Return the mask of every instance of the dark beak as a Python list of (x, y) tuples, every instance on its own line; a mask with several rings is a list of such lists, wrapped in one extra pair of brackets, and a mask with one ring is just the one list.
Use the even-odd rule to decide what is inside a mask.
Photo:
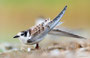
[(19, 36), (17, 35), (12, 38), (19, 38)]

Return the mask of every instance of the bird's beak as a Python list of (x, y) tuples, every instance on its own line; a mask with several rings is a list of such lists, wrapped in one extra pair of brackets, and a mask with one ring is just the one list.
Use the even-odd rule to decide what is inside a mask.
[(19, 36), (17, 35), (12, 38), (19, 38)]

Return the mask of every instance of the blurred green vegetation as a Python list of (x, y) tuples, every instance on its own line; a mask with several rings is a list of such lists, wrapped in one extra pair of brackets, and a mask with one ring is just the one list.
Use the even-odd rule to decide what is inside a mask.
[(39, 17), (39, 16), (43, 16), (47, 18), (50, 17), (52, 19), (62, 10), (65, 5), (69, 6), (68, 7), (66, 12), (63, 18), (62, 19), (63, 23), (64, 22), (63, 26), (70, 28), (77, 29), (86, 29), (84, 30), (88, 29), (89, 31), (90, 27), (89, 28), (90, 24), (90, 5), (89, 7), (90, 3), (89, 4), (90, 0), (0, 0), (0, 42), (19, 42), (19, 40), (17, 39), (13, 39), (13, 36), (20, 31), (25, 30), (34, 25), (35, 19)]

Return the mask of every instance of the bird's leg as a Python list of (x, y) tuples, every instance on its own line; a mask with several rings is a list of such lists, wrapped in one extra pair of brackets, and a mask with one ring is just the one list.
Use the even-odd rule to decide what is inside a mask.
[(39, 49), (39, 44), (37, 42), (35, 49)]

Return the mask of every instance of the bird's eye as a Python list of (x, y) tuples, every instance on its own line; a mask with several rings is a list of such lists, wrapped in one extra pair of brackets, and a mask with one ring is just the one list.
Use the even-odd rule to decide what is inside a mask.
[(24, 34), (21, 34), (22, 37)]
[(27, 34), (27, 31), (22, 31), (22, 32), (21, 36), (25, 36), (26, 38)]

